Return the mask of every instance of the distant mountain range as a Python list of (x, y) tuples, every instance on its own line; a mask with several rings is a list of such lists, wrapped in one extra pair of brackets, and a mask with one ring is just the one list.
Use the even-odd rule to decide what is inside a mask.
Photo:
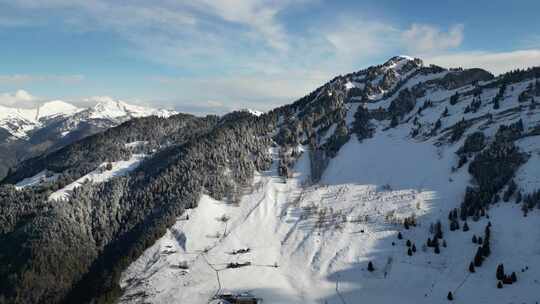
[(120, 100), (114, 100), (109, 97), (96, 97), (87, 101), (96, 105), (86, 108), (80, 108), (60, 100), (49, 101), (31, 109), (0, 106), (0, 177), (4, 176), (8, 168), (27, 158), (57, 149), (90, 135), (120, 124), (133, 118), (151, 116), (168, 117), (176, 113), (175, 111), (156, 109), (129, 104)]

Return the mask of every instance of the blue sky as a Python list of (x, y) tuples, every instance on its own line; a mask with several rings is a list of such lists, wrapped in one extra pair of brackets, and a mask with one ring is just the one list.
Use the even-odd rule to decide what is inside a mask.
[(0, 0), (0, 104), (26, 106), (50, 99), (60, 99), (84, 105), (90, 96), (109, 96), (140, 104), (166, 107), (197, 113), (221, 113), (228, 110), (246, 107), (264, 110), (295, 100), (337, 75), (381, 63), (393, 55), (404, 54), (422, 58), (426, 62), (445, 66), (482, 67), (496, 73), (519, 67), (540, 65), (540, 1), (531, 0), (515, 1), (410, 1), (280, 0), (268, 1), (242, 0), (141, 1), (77, 0)]

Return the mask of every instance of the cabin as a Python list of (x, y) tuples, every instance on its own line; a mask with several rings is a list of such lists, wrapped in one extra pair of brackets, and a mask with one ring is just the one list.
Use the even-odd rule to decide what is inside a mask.
[(215, 296), (213, 301), (210, 303), (231, 304), (260, 304), (262, 303), (262, 299), (256, 297), (249, 293), (231, 294), (233, 293), (223, 293), (225, 294), (220, 294)]

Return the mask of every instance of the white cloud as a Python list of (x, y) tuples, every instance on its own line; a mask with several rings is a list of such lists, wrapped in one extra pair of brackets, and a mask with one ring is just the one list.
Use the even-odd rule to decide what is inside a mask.
[(520, 50), (505, 52), (497, 52), (479, 51), (463, 52), (447, 54), (430, 57), (426, 57), (425, 60), (427, 63), (431, 63), (447, 67), (459, 67), (470, 68), (477, 67), (485, 69), (493, 73), (498, 74), (520, 68), (522, 69), (534, 66), (540, 66), (540, 49), (532, 49), (528, 50)]
[(28, 92), (24, 90), (20, 89), (15, 92), (11, 93), (4, 93), (0, 94), (0, 105), (12, 107), (16, 107), (25, 108), (31, 107), (37, 104), (39, 99)]
[[(153, 77), (152, 80), (160, 85), (164, 91), (171, 90), (182, 92), (183, 98), (171, 96), (180, 107), (180, 111), (185, 107), (196, 107), (200, 110), (204, 108), (217, 108), (219, 113), (242, 108), (253, 108), (259, 110), (268, 110), (286, 103), (290, 103), (295, 99), (303, 96), (310, 91), (326, 82), (329, 78), (330, 74), (314, 71), (290, 70), (286, 72), (273, 75), (246, 76), (193, 78), (183, 77), (174, 78), (170, 77)], [(192, 96), (196, 95), (198, 102), (194, 102)], [(209, 112), (216, 113), (215, 109)]]
[(263, 36), (268, 45), (278, 50), (286, 51), (289, 47), (287, 34), (284, 28), (276, 19), (277, 14), (288, 6), (291, 5), (292, 1), (271, 1), (239, 0), (217, 1), (209, 0), (202, 0), (198, 1), (192, 1), (188, 3), (200, 13), (204, 12), (212, 14), (219, 17), (225, 21), (242, 24), (250, 27), (255, 34), (259, 34)]
[(350, 61), (353, 59), (368, 58), (371, 56), (387, 52), (398, 44), (399, 29), (385, 23), (371, 20), (359, 20), (343, 19), (337, 24), (328, 29), (323, 29), (323, 34), (335, 49), (338, 58)]
[(464, 35), (464, 26), (461, 24), (454, 25), (446, 32), (434, 26), (425, 24), (412, 24), (410, 28), (406, 30), (402, 33), (402, 40), (408, 51), (414, 54), (423, 54), (444, 51), (448, 49), (459, 47), (463, 41)]

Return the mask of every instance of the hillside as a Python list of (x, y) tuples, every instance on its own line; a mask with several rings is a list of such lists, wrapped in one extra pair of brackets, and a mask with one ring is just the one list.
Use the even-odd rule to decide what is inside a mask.
[[(481, 69), (448, 69), (424, 65), (421, 60), (401, 56), (361, 71), (337, 77), (296, 102), (259, 116), (239, 111), (220, 117), (195, 118), (188, 115), (135, 119), (47, 155), (24, 162), (5, 179), (0, 191), (0, 244), (1, 286), (0, 303), (115, 303), (206, 303), (218, 295), (248, 293), (269, 303), (356, 303), (360, 301), (379, 303), (446, 303), (449, 293), (457, 303), (505, 302), (532, 303), (540, 300), (536, 292), (540, 249), (538, 232), (540, 197), (540, 149), (539, 68), (510, 72), (496, 77)], [(501, 263), (508, 278), (496, 278), (496, 268)], [(502, 289), (497, 288), (498, 281), (506, 281)], [(514, 271), (518, 281), (510, 280)]]
[[(393, 91), (391, 85), (386, 91), (379, 86), (371, 92), (359, 91), (359, 96), (349, 91), (370, 86), (360, 82), (365, 77), (353, 74), (335, 79), (316, 94), (309, 104), (334, 95), (343, 96), (344, 101), (342, 118), (324, 127), (311, 143), (273, 149), (273, 169), (258, 174), (237, 205), (203, 196), (198, 207), (177, 220), (173, 227), (124, 272), (121, 283), (125, 292), (120, 303), (205, 303), (215, 295), (248, 293), (267, 302), (282, 303), (447, 303), (448, 292), (458, 303), (534, 303), (539, 300), (537, 293), (540, 245), (535, 228), (540, 219), (538, 190), (540, 186), (540, 144), (538, 131), (540, 116), (535, 100), (537, 83), (532, 73), (514, 73), (494, 78), (479, 70), (421, 70), (408, 72)], [(328, 144), (338, 131), (342, 123), (349, 131), (357, 127), (367, 130), (350, 137), (326, 163), (324, 173), (313, 175), (313, 151)], [(514, 271), (519, 281), (498, 290), (496, 268), (503, 263), (508, 276)], [(296, 155), (285, 180), (280, 177), (278, 165), (291, 150)], [(382, 65), (392, 69), (410, 61), (405, 58)], [(283, 120), (300, 120), (303, 113), (299, 110)], [(358, 126), (359, 114), (366, 115), (365, 125)], [(437, 240), (437, 245), (427, 245), (427, 239)], [(376, 80), (382, 84), (388, 73)], [(373, 272), (367, 269), (370, 262), (375, 266)], [(485, 239), (474, 244), (472, 237)], [(486, 242), (486, 226), (490, 232)], [(474, 273), (468, 268), (472, 262)]]

